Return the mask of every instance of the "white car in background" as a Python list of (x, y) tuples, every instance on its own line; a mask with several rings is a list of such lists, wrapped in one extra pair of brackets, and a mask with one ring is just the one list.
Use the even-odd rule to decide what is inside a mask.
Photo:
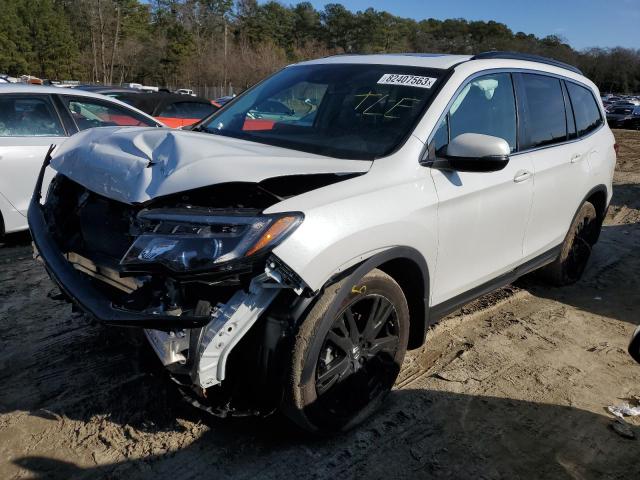
[(327, 433), (351, 428), (376, 409), (395, 383), (407, 349), (421, 347), (429, 326), (456, 308), (537, 268), (556, 286), (576, 282), (583, 273), (612, 196), (612, 180), (616, 159), (614, 136), (607, 125), (597, 87), (574, 67), (548, 59), (505, 52), (491, 52), (474, 56), (440, 55), (341, 55), (289, 66), (248, 90), (189, 131), (106, 128), (81, 133), (61, 147), (49, 164), (58, 172), (48, 192), (37, 188), (28, 215), (35, 246), (61, 290), (83, 311), (109, 325), (142, 328), (162, 362), (193, 403), (219, 415), (268, 414), (278, 407), (307, 431)]
[[(2, 84), (0, 88), (0, 235), (27, 229), (27, 210), (41, 165), (50, 145), (60, 145), (68, 137), (80, 131), (95, 127), (112, 126), (136, 126), (163, 127), (161, 123), (144, 113), (122, 102), (102, 95), (81, 91), (39, 86)], [(45, 188), (50, 178), (46, 177)]]

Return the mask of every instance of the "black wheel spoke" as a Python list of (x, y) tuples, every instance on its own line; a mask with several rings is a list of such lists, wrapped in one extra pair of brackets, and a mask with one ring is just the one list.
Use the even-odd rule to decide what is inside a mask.
[(387, 297), (380, 294), (371, 293), (366, 295), (360, 295), (337, 316), (326, 335), (318, 360), (316, 372), (316, 392), (320, 403), (344, 415), (348, 415), (359, 410), (371, 400), (390, 388), (398, 370), (396, 357), (400, 344), (400, 334), (396, 307)]
[(347, 357), (345, 357), (336, 360), (329, 365), (327, 370), (318, 377), (316, 384), (317, 393), (321, 395), (337, 383), (345, 376), (349, 369), (349, 361)]
[(399, 342), (399, 338), (394, 335), (378, 338), (372, 341), (368, 353), (369, 356), (374, 356), (378, 354), (383, 351), (390, 352), (394, 352), (397, 347)]
[(345, 320), (345, 316), (343, 315), (337, 319), (335, 323), (334, 328), (336, 328), (339, 330), (343, 337), (350, 337), (350, 334), (348, 328), (346, 327)]
[(392, 304), (388, 302), (383, 302), (379, 301), (372, 309), (365, 329), (364, 336), (367, 340), (372, 341), (376, 338), (382, 328), (388, 320), (394, 309)]
[(355, 320), (352, 310), (349, 308), (347, 308), (343, 315), (347, 322), (351, 340), (355, 345), (359, 341), (360, 333)]
[(334, 331), (330, 331), (327, 336), (327, 340), (329, 340), (334, 344), (341, 350), (346, 354), (350, 353), (353, 348), (353, 344), (350, 338), (341, 336)]

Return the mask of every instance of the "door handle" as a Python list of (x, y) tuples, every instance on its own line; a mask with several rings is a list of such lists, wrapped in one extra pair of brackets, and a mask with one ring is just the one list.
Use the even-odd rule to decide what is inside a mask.
[(530, 178), (533, 174), (529, 171), (525, 170), (519, 170), (515, 175), (513, 180), (515, 183), (519, 183), (525, 181)]
[(570, 163), (575, 163), (581, 160), (585, 156), (577, 153), (572, 156), (570, 161), (572, 162)]

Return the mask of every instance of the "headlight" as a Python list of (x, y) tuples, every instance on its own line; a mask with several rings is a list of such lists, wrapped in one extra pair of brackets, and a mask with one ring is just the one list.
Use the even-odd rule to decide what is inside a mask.
[(242, 259), (272, 249), (298, 227), (304, 216), (300, 213), (251, 216), (244, 215), (222, 216), (213, 214), (209, 211), (196, 211), (189, 209), (158, 209), (140, 212), (137, 216), (141, 232), (120, 262), (124, 266), (129, 270), (135, 270), (136, 266), (162, 265), (176, 272), (181, 272), (205, 270), (223, 266), (226, 262)]

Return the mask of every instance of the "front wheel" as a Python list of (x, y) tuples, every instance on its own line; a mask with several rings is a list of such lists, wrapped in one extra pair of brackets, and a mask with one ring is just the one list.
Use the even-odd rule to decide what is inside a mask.
[[(409, 327), (409, 313), (406, 299), (401, 288), (390, 276), (376, 269), (368, 273), (354, 286), (345, 285), (346, 279), (327, 288), (303, 322), (296, 336), (289, 379), (285, 389), (285, 413), (301, 427), (316, 434), (348, 430), (358, 424), (377, 409), (391, 389), (398, 375), (407, 347)], [(339, 300), (339, 293), (345, 286), (351, 290), (344, 300)]]
[(559, 286), (572, 284), (580, 279), (585, 269), (593, 247), (598, 237), (601, 226), (594, 205), (589, 202), (585, 202), (578, 212), (562, 245), (560, 254), (556, 260), (542, 269), (541, 274), (545, 280), (554, 285)]

